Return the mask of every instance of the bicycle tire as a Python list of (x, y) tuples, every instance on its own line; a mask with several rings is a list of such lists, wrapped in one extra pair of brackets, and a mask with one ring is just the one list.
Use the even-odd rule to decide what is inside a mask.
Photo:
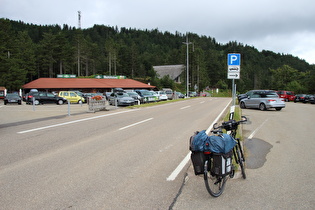
[(206, 160), (205, 162), (204, 179), (206, 188), (210, 195), (214, 197), (219, 197), (223, 192), (225, 188), (225, 185), (227, 180), (227, 176), (216, 176), (211, 174), (211, 164), (212, 158), (209, 159), (211, 160)]
[(241, 171), (243, 179), (246, 179), (245, 167), (244, 160), (241, 154), (240, 149), (237, 145), (236, 150), (237, 158), (237, 162), (240, 166), (241, 167)]

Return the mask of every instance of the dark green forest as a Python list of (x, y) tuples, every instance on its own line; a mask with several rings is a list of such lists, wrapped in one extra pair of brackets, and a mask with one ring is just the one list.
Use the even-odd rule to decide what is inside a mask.
[[(74, 74), (78, 77), (93, 77), (97, 75), (121, 75), (162, 88), (167, 87), (185, 91), (186, 81), (186, 72), (181, 76), (184, 80), (181, 85), (176, 84), (167, 77), (159, 79), (153, 69), (154, 65), (169, 65), (186, 64), (186, 34), (165, 32), (154, 29), (141, 30), (129, 28), (120, 28), (101, 25), (95, 25), (91, 28), (83, 29), (62, 25), (40, 25), (28, 24), (21, 21), (14, 21), (6, 19), (0, 19), (0, 86), (4, 86), (9, 90), (16, 90), (26, 83), (41, 77), (55, 77), (59, 74)], [(298, 93), (315, 93), (315, 67), (304, 60), (289, 54), (281, 54), (266, 50), (258, 51), (254, 46), (250, 46), (234, 41), (224, 44), (220, 44), (213, 38), (192, 33), (188, 33), (189, 43), (189, 73), (190, 91), (197, 85), (199, 90), (210, 88), (231, 89), (231, 80), (227, 79), (227, 53), (241, 53), (241, 78), (235, 81), (239, 93), (252, 89), (271, 89), (278, 90), (282, 89), (294, 91)]]

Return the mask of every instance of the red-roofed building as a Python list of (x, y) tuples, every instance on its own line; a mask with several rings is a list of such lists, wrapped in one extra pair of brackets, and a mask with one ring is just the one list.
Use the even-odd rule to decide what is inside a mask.
[(40, 78), (24, 85), (23, 86), (24, 91), (27, 92), (32, 89), (36, 89), (40, 91), (46, 91), (53, 92), (51, 91), (72, 90), (80, 90), (83, 92), (110, 92), (113, 88), (134, 89), (153, 89), (156, 87), (135, 80), (129, 79), (103, 79), (81, 78)]
[(0, 99), (3, 99), (4, 97), (5, 92), (4, 94), (4, 92), (6, 88), (4, 87), (0, 87)]

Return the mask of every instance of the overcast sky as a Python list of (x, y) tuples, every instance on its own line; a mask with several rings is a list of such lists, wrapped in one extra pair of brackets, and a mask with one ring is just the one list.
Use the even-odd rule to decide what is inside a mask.
[(224, 44), (230, 41), (236, 41), (248, 45), (253, 46), (259, 50), (270, 50), (278, 53), (291, 54), (305, 60), (311, 64), (315, 64), (315, 0), (265, 0), (261, 1), (251, 0), (157, 0), (0, 0), (0, 18), (6, 18), (41, 25), (57, 24), (62, 26), (63, 24), (78, 27), (78, 11), (81, 11), (81, 28), (88, 28), (96, 24), (141, 29), (158, 29), (163, 32), (168, 31), (172, 33), (179, 32), (183, 33), (190, 32), (215, 38), (220, 43)]

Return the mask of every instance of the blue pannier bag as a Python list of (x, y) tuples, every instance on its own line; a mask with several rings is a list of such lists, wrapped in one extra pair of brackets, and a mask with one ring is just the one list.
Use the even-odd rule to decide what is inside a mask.
[(205, 130), (203, 130), (199, 132), (197, 130), (197, 133), (196, 131), (194, 135), (190, 137), (190, 150), (194, 152), (201, 152), (199, 151), (203, 152), (204, 150), (205, 142), (208, 137), (208, 136), (205, 132)]
[(208, 151), (216, 153), (227, 153), (233, 149), (237, 142), (229, 135), (227, 134), (223, 134), (219, 136), (208, 136), (208, 137), (205, 141), (204, 151)]

